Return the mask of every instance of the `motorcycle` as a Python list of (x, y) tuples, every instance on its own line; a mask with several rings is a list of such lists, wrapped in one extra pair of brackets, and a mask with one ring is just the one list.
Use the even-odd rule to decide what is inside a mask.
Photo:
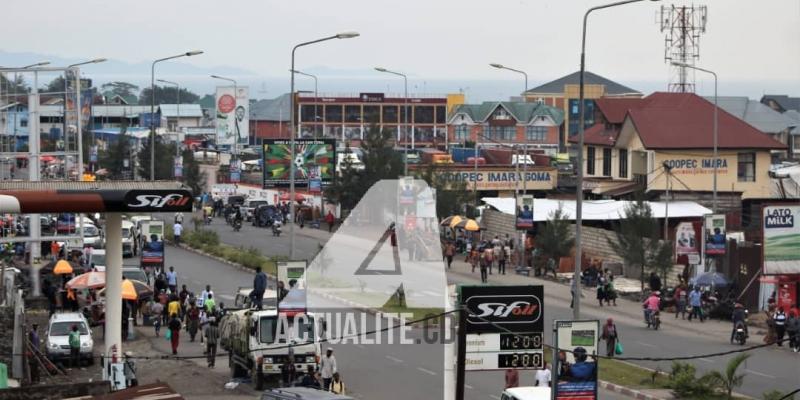
[(242, 221), (239, 219), (237, 219), (233, 221), (233, 226), (234, 232), (239, 232), (242, 226)]
[(281, 223), (279, 221), (275, 221), (272, 225), (272, 232), (273, 236), (277, 236), (279, 237), (282, 231), (281, 227)]
[(645, 313), (645, 321), (648, 328), (653, 328), (654, 330), (658, 330), (660, 326), (661, 321), (660, 320), (660, 311), (652, 311), (646, 308)]
[(736, 325), (736, 330), (734, 336), (734, 341), (742, 346), (746, 344), (747, 334), (745, 330), (745, 327), (743, 322), (738, 322)]

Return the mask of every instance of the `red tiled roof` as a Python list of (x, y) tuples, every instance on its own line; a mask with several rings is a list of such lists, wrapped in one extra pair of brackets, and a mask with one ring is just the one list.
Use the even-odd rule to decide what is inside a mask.
[[(604, 124), (599, 123), (590, 127), (584, 131), (584, 145), (590, 145), (613, 146), (616, 142), (619, 132), (616, 130), (606, 130)], [(577, 143), (578, 139), (577, 136), (572, 136), (568, 140), (573, 143)]]
[[(713, 147), (713, 126), (714, 104), (693, 93), (671, 93), (657, 92), (646, 97), (644, 105), (627, 111), (644, 146), (649, 149), (705, 149)], [(786, 145), (782, 144), (738, 118), (720, 108), (718, 115), (718, 148), (739, 149), (785, 149)]]
[(620, 124), (624, 122), (628, 110), (631, 109), (641, 107), (646, 101), (645, 99), (635, 98), (611, 98), (603, 97), (595, 100), (595, 104), (609, 123), (616, 124)]

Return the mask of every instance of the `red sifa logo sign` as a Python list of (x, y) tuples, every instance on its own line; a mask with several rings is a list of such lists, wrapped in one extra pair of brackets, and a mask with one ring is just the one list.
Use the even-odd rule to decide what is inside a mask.
[(190, 204), (191, 198), (183, 194), (177, 193), (172, 193), (164, 195), (152, 194), (141, 194), (134, 197), (135, 202), (128, 203), (128, 207), (139, 209), (139, 208), (156, 209), (165, 209), (182, 208)]
[(461, 301), (467, 312), (467, 333), (505, 333), (509, 331), (517, 333), (539, 332), (543, 330), (543, 288), (539, 286), (466, 286), (461, 288)]

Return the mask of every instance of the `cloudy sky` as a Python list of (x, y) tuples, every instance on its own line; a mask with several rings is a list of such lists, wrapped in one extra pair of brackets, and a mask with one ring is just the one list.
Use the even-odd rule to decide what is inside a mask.
[[(299, 50), (297, 68), (320, 74), (320, 92), (356, 92), (366, 89), (402, 90), (402, 82), (371, 70), (378, 65), (408, 73), (412, 86), (417, 92), (475, 90), (477, 97), (516, 94), (523, 83), (516, 74), (487, 67), (494, 61), (528, 71), (530, 87), (578, 70), (581, 17), (587, 8), (609, 0), (416, 0), (258, 1), (162, 0), (4, 0), (0, 65), (9, 64), (1, 58), (48, 56), (72, 61), (102, 56), (141, 68), (129, 78), (139, 84), (149, 79), (149, 61), (192, 49), (203, 49), (205, 54), (185, 60), (187, 70), (204, 76), (183, 77), (180, 68), (166, 68), (164, 77), (187, 80), (200, 91), (215, 84), (206, 78), (206, 70), (233, 76), (258, 87), (252, 90), (276, 94), (287, 89), (291, 47), (296, 43), (344, 31), (359, 31), (362, 37), (331, 42)], [(699, 65), (716, 71), (720, 77), (720, 93), (758, 96), (764, 92), (800, 94), (800, 0), (707, 0), (694, 3), (708, 5), (707, 33), (702, 34)], [(660, 32), (657, 15), (661, 5), (692, 5), (688, 2), (644, 2), (596, 12), (590, 18), (587, 47), (587, 69), (643, 91), (664, 90), (672, 74), (664, 59), (664, 33)], [(83, 72), (100, 80), (113, 79), (115, 73), (131, 74), (117, 63), (88, 67)], [(698, 74), (698, 93), (709, 94), (712, 88), (711, 80)]]

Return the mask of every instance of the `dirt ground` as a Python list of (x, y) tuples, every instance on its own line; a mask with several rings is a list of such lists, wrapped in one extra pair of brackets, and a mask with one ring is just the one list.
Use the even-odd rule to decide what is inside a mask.
[[(235, 389), (225, 389), (224, 385), (230, 380), (226, 359), (219, 358), (215, 369), (207, 368), (206, 359), (181, 360), (162, 358), (170, 353), (169, 343), (163, 336), (165, 331), (161, 331), (161, 337), (155, 337), (153, 328), (138, 326), (135, 340), (124, 341), (121, 348), (125, 352), (131, 351), (134, 357), (149, 357), (153, 359), (140, 359), (136, 361), (137, 377), (140, 385), (158, 382), (166, 382), (181, 395), (190, 400), (223, 399), (258, 399), (258, 394), (247, 384), (240, 385)], [(84, 364), (81, 368), (67, 369), (62, 365), (67, 375), (57, 375), (49, 378), (44, 371), (39, 371), (42, 378), (41, 383), (62, 383), (82, 381), (97, 381), (102, 379), (102, 371), (99, 358), (92, 367)], [(33, 323), (38, 323), (42, 343), (44, 343), (48, 318), (47, 311), (30, 310), (25, 317), (29, 326)], [(190, 343), (187, 337), (182, 340), (178, 356), (201, 356), (203, 351), (199, 343)], [(95, 357), (102, 354), (104, 346), (102, 327), (94, 327), (93, 332)]]

